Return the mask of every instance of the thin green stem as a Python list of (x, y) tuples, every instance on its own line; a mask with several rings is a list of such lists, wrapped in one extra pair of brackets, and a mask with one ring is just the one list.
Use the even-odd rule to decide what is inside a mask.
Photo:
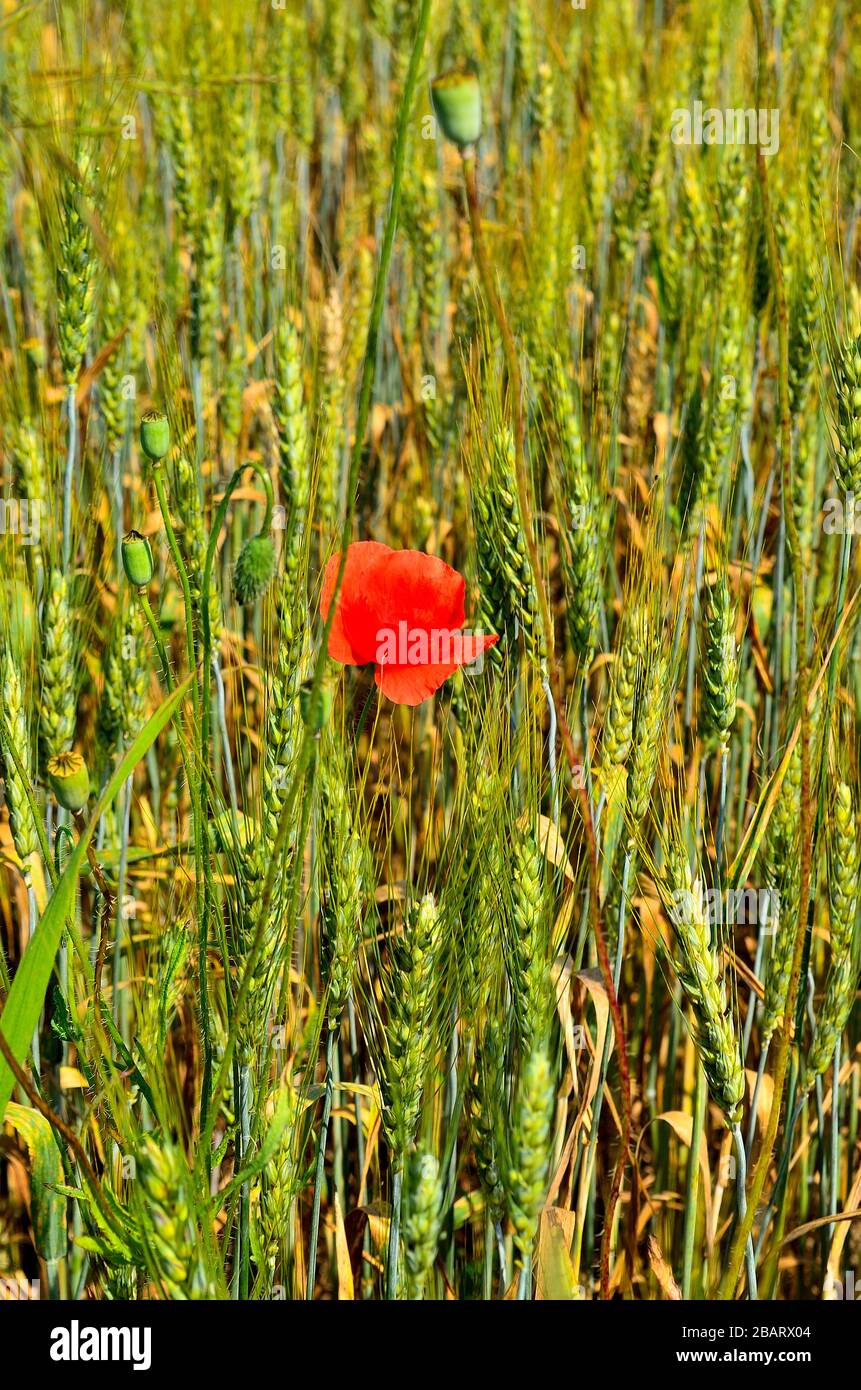
[(393, 1158), (392, 1177), (392, 1199), (386, 1269), (386, 1298), (390, 1301), (396, 1300), (398, 1295), (398, 1268), (402, 1198), (403, 1156), (396, 1154)]
[[(831, 1182), (830, 1186), (831, 1208), (835, 1212), (839, 1209), (840, 1195), (840, 1076), (841, 1040), (839, 1037), (835, 1046), (832, 1075), (832, 1090), (830, 1135), (831, 1141), (830, 1156)], [(826, 1228), (828, 1242), (832, 1237), (834, 1227), (830, 1226)]]
[(326, 1149), (333, 1097), (335, 1028), (330, 1021), (328, 1025), (326, 1048), (324, 1101), (317, 1146), (311, 1222), (309, 1240), (306, 1298), (311, 1301), (314, 1296), (322, 1187), (324, 1178)]
[(66, 408), (68, 427), (66, 462), (65, 467), (63, 497), (63, 535), (62, 546), (63, 568), (68, 573), (72, 556), (71, 516), (72, 510), (72, 498), (77, 448), (77, 383), (73, 382), (67, 386)]
[[(732, 1127), (732, 1136), (736, 1153), (737, 1173), (736, 1189), (738, 1213), (740, 1223), (744, 1223), (746, 1215), (746, 1187), (747, 1169), (745, 1148), (740, 1126), (737, 1124)], [(752, 1236), (749, 1232), (745, 1248), (745, 1258), (749, 1296), (752, 1302), (757, 1300), (757, 1287), (756, 1262)]]
[(146, 590), (141, 588), (136, 591), (140, 605), (153, 637), (161, 666), (166, 688), (169, 693), (173, 690), (174, 684), (168, 658), (160, 628), (153, 612)]
[[(153, 479), (167, 540), (183, 593), (185, 612), (186, 653), (189, 672), (195, 676), (197, 667), (194, 638), (193, 606), (189, 579), (171, 520), (169, 506), (164, 483), (163, 466), (157, 463), (152, 470)], [(192, 680), (192, 691), (195, 725), (200, 721), (199, 694), (196, 680)]]
[(687, 1162), (683, 1232), (682, 1295), (685, 1300), (690, 1299), (693, 1267), (693, 1260), (697, 1229), (699, 1184), (699, 1153), (704, 1127), (707, 1099), (707, 1088), (704, 1070), (697, 1054), (695, 1059), (696, 1075), (692, 1114), (691, 1137)]
[(751, 1101), (746, 1148), (746, 1155), (749, 1160), (752, 1152), (756, 1129), (757, 1114), (759, 1097), (765, 1072), (770, 1045), (770, 1038), (762, 1043), (758, 1068)]
[[(241, 1186), (240, 1197), (238, 1234), (239, 1252), (239, 1276), (236, 1282), (236, 1295), (240, 1301), (246, 1301), (248, 1296), (250, 1264), (249, 1221), (250, 1209), (250, 1181), (246, 1180)], [(239, 1162), (242, 1166), (247, 1165), (250, 1146), (251, 1072), (251, 1065), (243, 1061), (239, 1068), (239, 1099), (241, 1156)]]
[(235, 469), (229, 481), (217, 510), (211, 527), (201, 581), (200, 617), (201, 621), (202, 643), (203, 718), (202, 753), (203, 761), (208, 762), (209, 701), (205, 693), (208, 689), (212, 645), (211, 636), (210, 596), (212, 570), (218, 541), (231, 498), (247, 468), (253, 469), (263, 484), (266, 497), (266, 510), (259, 534), (267, 534), (271, 529), (274, 501), (274, 493), (270, 476), (261, 463), (250, 460)]

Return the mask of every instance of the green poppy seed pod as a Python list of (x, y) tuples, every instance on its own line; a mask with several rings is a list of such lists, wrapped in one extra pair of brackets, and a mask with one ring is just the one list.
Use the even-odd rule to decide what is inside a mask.
[(130, 584), (140, 589), (148, 586), (152, 579), (154, 570), (153, 553), (148, 539), (135, 530), (131, 530), (122, 539), (122, 561), (125, 574)]
[(274, 575), (276, 562), (275, 549), (271, 538), (266, 535), (258, 535), (251, 538), (242, 549), (236, 563), (233, 576), (233, 590), (236, 601), (243, 606), (255, 603), (265, 592)]
[(473, 72), (454, 70), (438, 76), (431, 83), (431, 95), (434, 111), (445, 136), (462, 149), (474, 145), (480, 137), (482, 121), (481, 94), (478, 78)]
[(166, 456), (170, 443), (170, 432), (168, 420), (164, 413), (156, 410), (149, 410), (142, 415), (140, 423), (140, 442), (142, 450), (151, 461), (159, 462)]
[(308, 730), (315, 734), (319, 734), (328, 721), (331, 714), (333, 698), (333, 690), (324, 683), (321, 687), (315, 700), (313, 692), (314, 680), (310, 679), (301, 684), (299, 694), (300, 710), (303, 722)]
[(83, 810), (89, 798), (90, 788), (88, 768), (82, 756), (75, 752), (66, 752), (53, 756), (47, 763), (48, 779), (57, 801), (62, 808), (74, 813)]

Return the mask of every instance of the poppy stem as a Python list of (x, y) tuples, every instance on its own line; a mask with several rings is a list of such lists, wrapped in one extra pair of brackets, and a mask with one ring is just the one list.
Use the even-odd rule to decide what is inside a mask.
[(327, 1025), (326, 1059), (324, 1103), (317, 1144), (311, 1223), (308, 1252), (308, 1267), (306, 1285), (306, 1300), (313, 1301), (316, 1279), (316, 1272), (322, 1187), (325, 1174), (325, 1159), (327, 1140), (332, 1108), (334, 1085), (334, 1051), (336, 1036), (336, 1026), (330, 1020)]
[(548, 676), (572, 781), (580, 801), (588, 852), (590, 917), (601, 972), (613, 1020), (622, 1095), (622, 1141), (605, 1209), (601, 1256), (601, 1294), (609, 1299), (609, 1266), (614, 1217), (629, 1154), (631, 1126), (631, 1084), (623, 1022), (600, 916), (597, 844), (590, 802), (566, 714), (558, 666), (554, 660), (554, 628), (533, 527), (528, 470), (526, 459), (522, 377), (517, 347), (485, 248), (481, 223), (474, 149), (465, 149), (462, 164), (474, 253), (483, 289), (500, 333), (507, 367), (514, 424), (515, 470), (521, 525), (527, 550), (544, 638)]
[(375, 692), (378, 688), (374, 682), (370, 688), (359, 718), (354, 735), (354, 748), (358, 749), (359, 743)]

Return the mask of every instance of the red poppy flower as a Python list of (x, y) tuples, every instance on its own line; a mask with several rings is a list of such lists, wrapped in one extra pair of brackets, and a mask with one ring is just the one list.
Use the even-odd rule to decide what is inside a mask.
[[(460, 665), (468, 664), (498, 640), (496, 635), (470, 635), (460, 632), (465, 621), (463, 577), (439, 558), (411, 550), (394, 550), (383, 544), (371, 541), (354, 543), (348, 547), (345, 573), (329, 637), (328, 654), (339, 663), (352, 665), (375, 664), (375, 683), (392, 702), (415, 706), (431, 696)], [(335, 553), (326, 565), (321, 596), (321, 612), (324, 619), (328, 617), (341, 556)]]

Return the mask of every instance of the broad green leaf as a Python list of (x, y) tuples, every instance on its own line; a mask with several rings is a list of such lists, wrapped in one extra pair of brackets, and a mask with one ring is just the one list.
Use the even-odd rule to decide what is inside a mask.
[(575, 1219), (575, 1212), (551, 1206), (542, 1212), (540, 1221), (536, 1267), (537, 1277), (536, 1299), (558, 1301), (574, 1301), (584, 1298), (584, 1293), (578, 1282), (569, 1251), (573, 1240)]
[[(0, 1027), (16, 1060), (23, 1063), (41, 1011), (65, 923), (73, 911), (77, 881), (85, 860), (87, 847), (97, 827), (100, 817), (157, 738), (173, 717), (190, 687), (194, 675), (189, 675), (159, 707), (142, 729), (115, 770), (104, 790), (85, 829), (82, 833), (47, 904), (43, 915), (19, 965), (0, 1020)], [(0, 1057), (0, 1123), (4, 1116), (14, 1088), (14, 1078), (4, 1058)]]
[(55, 1261), (64, 1257), (67, 1249), (67, 1238), (65, 1214), (65, 1199), (57, 1189), (65, 1181), (62, 1164), (49, 1121), (35, 1109), (9, 1102), (5, 1119), (20, 1135), (27, 1147), (30, 1157), (30, 1211), (35, 1247), (39, 1255), (47, 1261)]

